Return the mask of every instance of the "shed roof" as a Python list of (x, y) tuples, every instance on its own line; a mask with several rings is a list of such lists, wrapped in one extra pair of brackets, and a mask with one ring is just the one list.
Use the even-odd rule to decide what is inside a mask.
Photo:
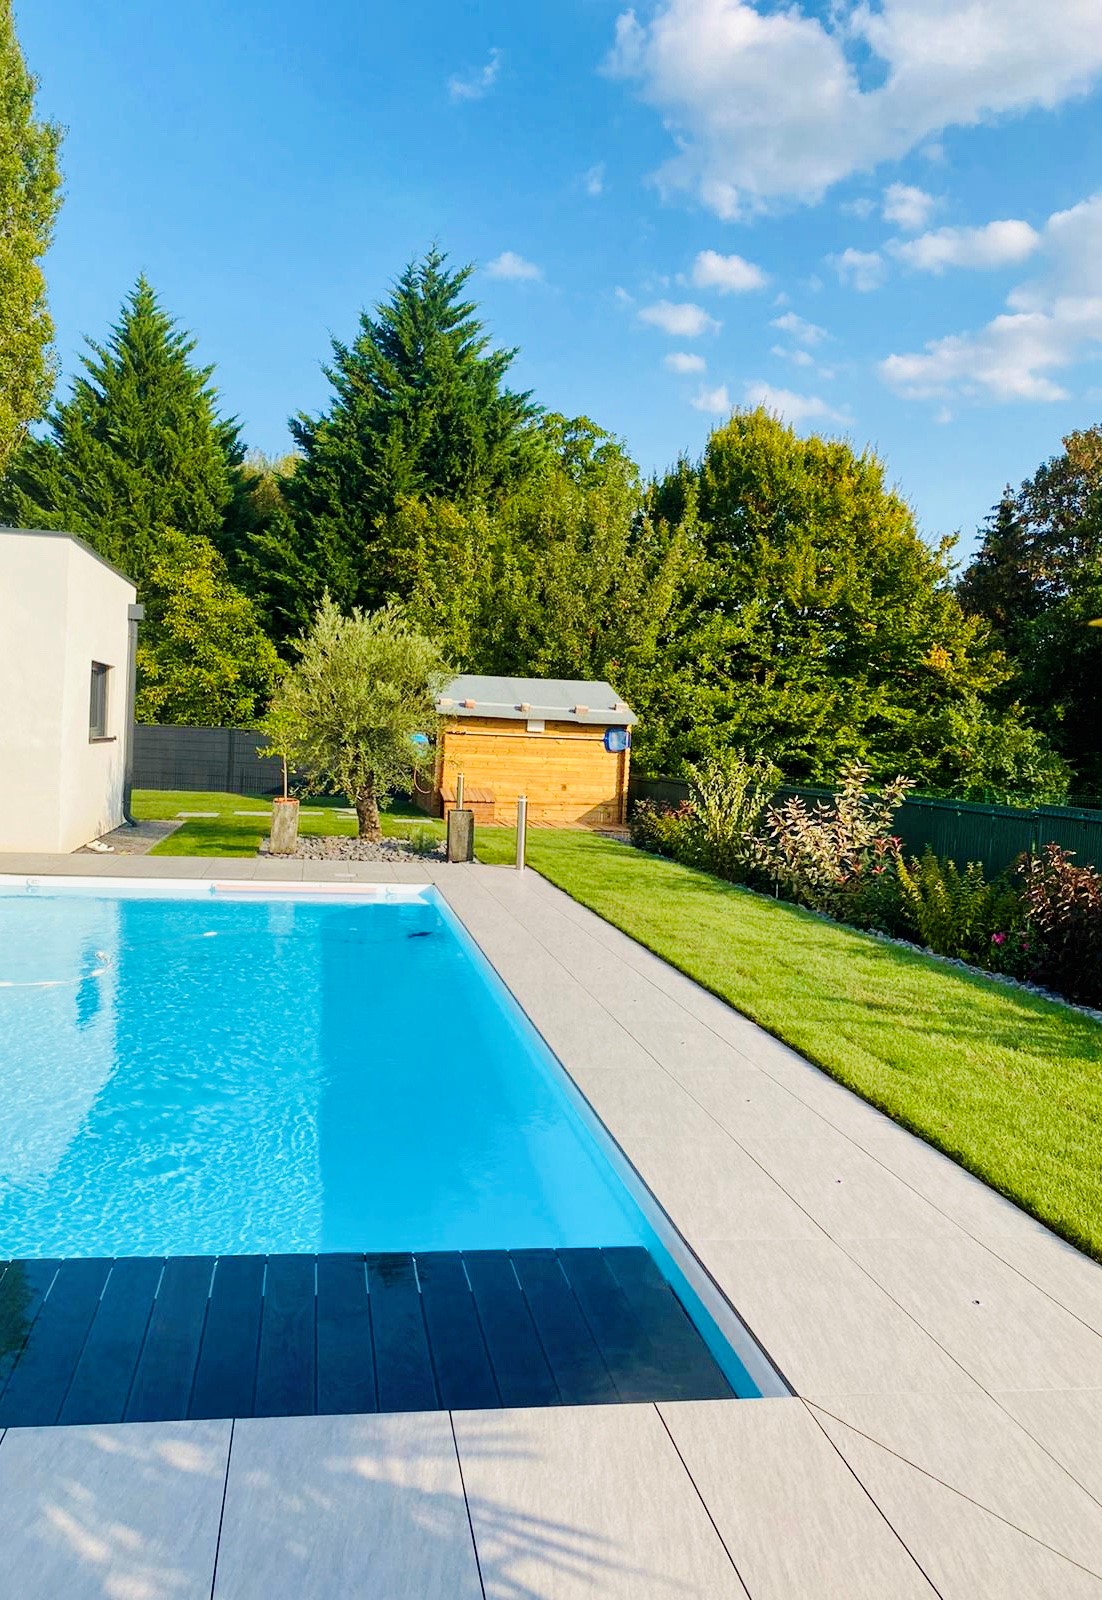
[(23, 537), (66, 540), (131, 586), (135, 587), (134, 580), (105, 558), (85, 539), (79, 535), (62, 530), (0, 526), (0, 535), (7, 534)]
[(591, 681), (518, 678), (462, 674), (451, 681), (437, 700), (437, 709), (449, 715), (495, 718), (514, 720), (543, 719), (604, 726), (632, 726), (637, 718), (607, 682)]

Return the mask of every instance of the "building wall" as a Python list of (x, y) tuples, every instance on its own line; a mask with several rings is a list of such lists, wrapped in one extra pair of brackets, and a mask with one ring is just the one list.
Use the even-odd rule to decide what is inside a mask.
[[(0, 716), (0, 851), (71, 851), (121, 823), (124, 780), (128, 610), (136, 595), (133, 586), (75, 541), (65, 537), (2, 531), (0, 535), (0, 679), (6, 688)], [(100, 661), (109, 667), (106, 739), (92, 742), (89, 732), (91, 662)]]
[(544, 732), (530, 732), (523, 721), (470, 717), (453, 722), (443, 735), (443, 755), (438, 772), (438, 786), (447, 795), (454, 794), (456, 775), (462, 770), (467, 787), (493, 792), (497, 822), (512, 822), (517, 795), (526, 794), (530, 821), (555, 824), (578, 822), (590, 825), (617, 825), (624, 821), (629, 755), (611, 754), (603, 746), (605, 727), (546, 721)]

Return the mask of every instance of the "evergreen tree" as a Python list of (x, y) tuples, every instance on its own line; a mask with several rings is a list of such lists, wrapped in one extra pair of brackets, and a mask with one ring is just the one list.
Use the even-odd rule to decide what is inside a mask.
[(286, 593), (298, 590), (305, 612), (326, 588), (340, 605), (376, 607), (401, 588), (377, 543), (381, 521), (405, 498), (442, 497), (462, 505), (493, 497), (524, 477), (540, 453), (537, 412), (528, 394), (509, 390), (503, 383), (516, 351), (493, 350), (474, 303), (461, 297), (473, 268), (448, 269), (446, 257), (435, 248), (403, 272), (390, 299), (362, 317), (358, 334), (351, 346), (333, 340), (333, 360), (325, 370), (336, 394), (327, 412), (315, 419), (301, 414), (290, 426), (302, 459), (285, 487), (294, 525), (293, 549), (285, 550), (286, 572), (277, 571), (278, 550), (269, 548), (273, 585)]
[(232, 584), (220, 548), (236, 548), (235, 527), (247, 513), (248, 485), (239, 470), (243, 454), (235, 422), (219, 417), (211, 370), (192, 363), (195, 344), (161, 308), (150, 285), (140, 277), (105, 345), (92, 345), (69, 398), (51, 411), (47, 436), (25, 441), (0, 487), (0, 514), (9, 524), (54, 528), (79, 534), (133, 579), (148, 610), (140, 635), (138, 705), (141, 716), (188, 722), (249, 722), (263, 710), (276, 660), (248, 597)]
[(37, 81), (27, 70), (15, 32), (11, 0), (0, 0), (0, 473), (25, 434), (27, 424), (41, 416), (49, 400), (55, 369), (48, 353), (53, 335), (40, 260), (47, 250), (60, 200), (60, 177), (56, 161), (62, 133), (56, 124), (35, 120), (34, 101)]
[(24, 444), (0, 489), (0, 512), (10, 524), (62, 529), (83, 535), (101, 554), (140, 581), (148, 570), (164, 528), (231, 544), (225, 525), (239, 496), (238, 469), (244, 455), (235, 422), (219, 417), (211, 369), (193, 364), (194, 343), (161, 307), (148, 282), (140, 277), (105, 345), (91, 344), (69, 398), (51, 411), (47, 436)]
[[(885, 485), (882, 465), (871, 453), (857, 454), (845, 442), (799, 437), (766, 410), (739, 413), (711, 436), (699, 466), (682, 462), (654, 492), (655, 506), (672, 518), (696, 496), (708, 570), (692, 625), (674, 643), (669, 666), (681, 707), (667, 721), (664, 765), (733, 747), (771, 757), (793, 781), (833, 783), (845, 761), (865, 761), (879, 780), (903, 771), (927, 790), (955, 792), (978, 779), (980, 750), (1002, 716), (991, 697), (1010, 672), (981, 619), (965, 616), (950, 584), (950, 542), (933, 551), (920, 539), (909, 506)], [(1009, 780), (1028, 788), (1050, 755), (1041, 739), (1027, 750)]]
[(1012, 654), (1020, 647), (1024, 626), (1041, 612), (1044, 603), (1030, 545), (1029, 530), (1016, 498), (1008, 484), (981, 530), (979, 548), (959, 581), (957, 591), (963, 609), (986, 620), (1002, 644)]

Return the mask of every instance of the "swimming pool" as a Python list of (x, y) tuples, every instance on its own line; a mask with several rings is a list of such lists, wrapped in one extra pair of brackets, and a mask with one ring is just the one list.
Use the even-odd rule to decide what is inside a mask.
[(686, 1278), (678, 1246), (553, 1057), (435, 889), (396, 886), (354, 893), (207, 885), (54, 888), (47, 884), (0, 889), (0, 1253), (13, 1259), (288, 1257), (348, 1254), (646, 1249), (676, 1289), (738, 1393), (759, 1392)]

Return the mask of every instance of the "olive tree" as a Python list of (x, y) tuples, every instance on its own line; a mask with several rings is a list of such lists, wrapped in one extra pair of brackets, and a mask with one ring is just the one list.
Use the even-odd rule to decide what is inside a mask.
[(424, 758), (424, 746), (416, 736), (433, 733), (439, 721), (434, 701), (450, 675), (438, 647), (411, 625), (400, 608), (391, 605), (369, 614), (358, 609), (346, 616), (326, 594), (309, 631), (297, 643), (298, 660), (277, 687), (272, 712), (283, 728), (295, 730), (288, 752), (311, 788), (340, 790), (356, 808), (359, 838), (374, 841), (380, 839), (379, 806), (391, 790), (408, 780)]

